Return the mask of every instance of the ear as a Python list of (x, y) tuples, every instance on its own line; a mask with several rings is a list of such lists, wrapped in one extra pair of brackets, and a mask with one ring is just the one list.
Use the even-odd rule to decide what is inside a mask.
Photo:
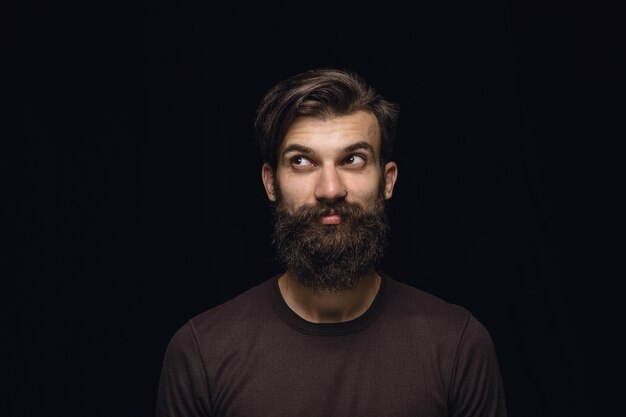
[(271, 202), (276, 202), (276, 194), (274, 188), (274, 173), (269, 163), (265, 162), (262, 167), (262, 180), (268, 197)]
[(388, 200), (392, 197), (394, 186), (397, 178), (398, 172), (398, 168), (396, 162), (389, 162), (385, 164), (384, 169), (385, 186), (384, 195), (385, 199)]

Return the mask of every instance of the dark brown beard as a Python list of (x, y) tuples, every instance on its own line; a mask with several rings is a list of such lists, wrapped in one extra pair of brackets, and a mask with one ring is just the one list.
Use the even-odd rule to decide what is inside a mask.
[[(279, 262), (302, 283), (311, 289), (329, 291), (341, 291), (354, 288), (358, 282), (374, 270), (383, 257), (388, 235), (388, 226), (385, 214), (385, 202), (381, 194), (372, 209), (367, 210), (359, 204), (342, 201), (329, 205), (322, 203), (298, 208), (294, 213), (289, 213), (279, 201), (275, 211), (275, 232), (273, 238)], [(334, 225), (320, 224), (318, 220), (332, 208), (341, 216), (341, 223)]]

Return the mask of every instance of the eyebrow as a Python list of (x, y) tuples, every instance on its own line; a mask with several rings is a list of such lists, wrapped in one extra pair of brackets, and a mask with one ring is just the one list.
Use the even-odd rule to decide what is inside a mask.
[(285, 148), (282, 153), (283, 156), (290, 152), (298, 152), (302, 153), (309, 154), (313, 153), (313, 149), (299, 144), (291, 144), (286, 147)]
[[(314, 153), (313, 149), (299, 144), (291, 144), (286, 146), (282, 153), (283, 156), (290, 152), (298, 152), (306, 154), (310, 154)], [(359, 149), (364, 149), (370, 151), (375, 156), (375, 151), (371, 144), (364, 141), (359, 141), (343, 149), (345, 153), (349, 153)]]
[(372, 145), (364, 141), (359, 141), (345, 148), (344, 147), (344, 152), (348, 153), (356, 150), (363, 149), (370, 151), (373, 155), (375, 155), (375, 151)]

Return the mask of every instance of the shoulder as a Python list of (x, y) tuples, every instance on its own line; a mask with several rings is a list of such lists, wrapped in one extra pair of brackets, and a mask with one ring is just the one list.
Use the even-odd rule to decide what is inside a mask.
[(469, 318), (471, 314), (465, 307), (450, 303), (434, 295), (414, 287), (387, 277), (386, 278), (388, 283), (390, 307), (394, 314), (407, 319), (418, 319), (424, 321), (430, 321), (439, 324), (448, 324), (463, 325)]
[(172, 339), (172, 343), (195, 344), (200, 351), (208, 349), (218, 349), (222, 346), (227, 349), (228, 344), (238, 340), (242, 340), (241, 336), (245, 336), (268, 325), (275, 316), (270, 298), (270, 287), (272, 278), (223, 303), (201, 313), (193, 317), (179, 329)]
[(486, 329), (473, 315), (467, 308), (446, 301), (434, 295), (387, 277), (389, 281), (389, 310), (392, 320), (400, 322), (409, 332), (412, 328), (415, 333), (439, 345), (444, 345), (451, 349), (451, 355), (462, 344), (491, 345), (491, 339)]
[(195, 327), (200, 328), (214, 321), (219, 321), (237, 319), (258, 314), (259, 310), (266, 308), (268, 304), (269, 285), (273, 278), (255, 286), (229, 300), (197, 315), (191, 319)]

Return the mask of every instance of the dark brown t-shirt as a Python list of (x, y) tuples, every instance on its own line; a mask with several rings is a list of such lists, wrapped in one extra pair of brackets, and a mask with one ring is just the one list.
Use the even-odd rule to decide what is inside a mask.
[(371, 307), (361, 316), (349, 322), (319, 324), (307, 322), (294, 313), (283, 300), (275, 277), (229, 301), (192, 319), (173, 336), (166, 353), (160, 380), (157, 408), (157, 417), (196, 417), (203, 416), (253, 417), (257, 416), (288, 417), (324, 416), (421, 417), (502, 417), (507, 415), (498, 364), (491, 338), (483, 326), (464, 308), (449, 304), (429, 294), (383, 276), (381, 287)]

